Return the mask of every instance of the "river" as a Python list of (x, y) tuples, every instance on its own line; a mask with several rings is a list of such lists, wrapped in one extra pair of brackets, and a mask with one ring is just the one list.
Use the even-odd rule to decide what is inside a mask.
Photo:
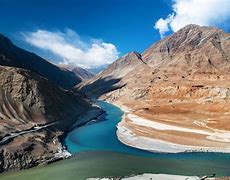
[(118, 107), (103, 101), (97, 101), (97, 104), (101, 106), (106, 112), (106, 116), (101, 121), (83, 126), (75, 129), (68, 133), (64, 141), (67, 148), (71, 153), (76, 154), (75, 158), (68, 159), (45, 166), (38, 167), (16, 173), (10, 173), (0, 176), (0, 180), (9, 180), (14, 179), (21, 180), (33, 178), (33, 180), (41, 180), (39, 179), (50, 180), (54, 179), (56, 180), (63, 179), (70, 180), (74, 179), (81, 180), (91, 177), (113, 176), (117, 176), (135, 174), (147, 172), (150, 173), (178, 174), (183, 175), (198, 175), (200, 176), (214, 173), (218, 176), (230, 176), (230, 154), (218, 153), (181, 153), (175, 154), (153, 153), (126, 146), (119, 142), (116, 136), (116, 125), (121, 120), (123, 113)]

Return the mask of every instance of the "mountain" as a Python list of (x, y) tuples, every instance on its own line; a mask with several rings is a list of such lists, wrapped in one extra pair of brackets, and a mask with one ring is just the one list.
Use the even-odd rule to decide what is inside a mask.
[(79, 116), (87, 112), (90, 108), (90, 103), (76, 92), (66, 91), (54, 85), (45, 78), (33, 72), (19, 68), (4, 66), (0, 66), (0, 73), (1, 77), (0, 82), (0, 134), (0, 172), (16, 170), (32, 167), (39, 164), (58, 159), (63, 157), (63, 155), (57, 156), (58, 153), (61, 152), (61, 144), (58, 138), (74, 124)]
[[(123, 143), (139, 148), (154, 151), (187, 151), (193, 150), (198, 151), (230, 151), (228, 150), (230, 140), (228, 135), (230, 130), (229, 118), (230, 108), (229, 98), (230, 92), (229, 86), (230, 72), (230, 35), (221, 30), (216, 28), (194, 25), (188, 25), (175, 33), (154, 44), (141, 54), (131, 53), (119, 59), (102, 72), (89, 81), (77, 87), (89, 96), (96, 96), (107, 100), (118, 105), (126, 110), (126, 115), (118, 127), (117, 133), (119, 138)], [(163, 147), (169, 147), (162, 150)]]
[(92, 103), (76, 90), (64, 89), (65, 88), (70, 88), (77, 83), (81, 81), (74, 73), (58, 67), (48, 62), (34, 54), (21, 49), (13, 45), (10, 40), (3, 36), (0, 36), (0, 124), (0, 172), (19, 170), (54, 161), (64, 158), (68, 155), (63, 148), (61, 142), (64, 134), (76, 123), (82, 123), (88, 119), (81, 118), (92, 109), (96, 117), (102, 111), (97, 106), (92, 107)]
[(105, 65), (101, 65), (96, 67), (87, 68), (86, 70), (87, 70), (95, 74), (97, 74), (104, 70), (104, 68), (105, 70), (108, 65), (109, 64), (107, 64), (103, 64)]
[(141, 54), (140, 54), (136, 52), (132, 52), (125, 55), (110, 65), (103, 71), (93, 78), (86, 82), (79, 85), (79, 89), (84, 92), (90, 97), (96, 97), (100, 96), (100, 95), (113, 90), (118, 89), (124, 86), (125, 86), (126, 82), (120, 81), (124, 78), (123, 77), (127, 76), (132, 73), (132, 72), (135, 68), (139, 68), (147, 66), (145, 62), (142, 61)]
[(86, 80), (91, 78), (94, 77), (95, 74), (85, 69), (78, 67), (76, 67), (71, 71), (74, 72), (77, 77), (81, 78), (81, 80)]
[(0, 65), (7, 66), (16, 67), (26, 69), (41, 75), (46, 78), (51, 82), (63, 88), (71, 88), (77, 84), (81, 82), (81, 79), (78, 77), (72, 72), (63, 68), (60, 68), (50, 63), (44, 59), (40, 57), (35, 54), (22, 49), (16, 46), (6, 37), (0, 34)]

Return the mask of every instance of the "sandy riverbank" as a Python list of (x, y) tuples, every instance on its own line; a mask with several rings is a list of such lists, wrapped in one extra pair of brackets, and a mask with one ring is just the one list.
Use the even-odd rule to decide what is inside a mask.
[(230, 146), (225, 147), (201, 146), (184, 144), (180, 144), (146, 136), (142, 136), (137, 134), (131, 128), (130, 124), (135, 125), (135, 127), (140, 127), (140, 132), (142, 127), (154, 130), (161, 131), (173, 131), (178, 132), (195, 134), (205, 136), (207, 140), (212, 140), (216, 142), (230, 143), (230, 132), (228, 131), (209, 129), (202, 130), (200, 129), (195, 129), (187, 127), (180, 127), (175, 125), (171, 125), (158, 122), (140, 117), (134, 114), (130, 108), (118, 103), (113, 104), (117, 106), (122, 109), (125, 113), (123, 116), (122, 120), (117, 126), (117, 136), (120, 141), (124, 144), (137, 148), (141, 149), (155, 152), (170, 153), (193, 152), (211, 152), (230, 153)]

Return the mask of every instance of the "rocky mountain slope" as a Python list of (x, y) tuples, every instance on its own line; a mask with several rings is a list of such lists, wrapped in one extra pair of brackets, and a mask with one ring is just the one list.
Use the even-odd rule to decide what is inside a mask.
[(19, 170), (35, 166), (39, 164), (51, 162), (64, 157), (68, 155), (63, 149), (60, 141), (63, 134), (73, 126), (77, 121), (82, 116), (93, 109), (95, 113), (100, 112), (96, 107), (91, 107), (91, 102), (76, 91), (68, 90), (63, 88), (69, 88), (80, 81), (72, 72), (62, 69), (48, 62), (34, 54), (25, 51), (13, 45), (7, 38), (0, 36), (0, 124), (0, 172)]
[(78, 89), (79, 89), (83, 92), (84, 92), (90, 97), (97, 97), (103, 94), (113, 90), (118, 89), (126, 85), (129, 82), (123, 81), (123, 77), (125, 77), (133, 73), (133, 72), (137, 67), (137, 69), (141, 68), (145, 68), (147, 65), (142, 59), (141, 54), (140, 54), (136, 52), (132, 52), (125, 55), (110, 65), (103, 71), (93, 78), (86, 82), (84, 82), (78, 85)]
[(95, 74), (85, 69), (78, 67), (76, 67), (71, 71), (75, 73), (77, 77), (78, 77), (82, 80), (85, 80), (90, 79), (95, 76)]
[(78, 117), (90, 109), (90, 103), (83, 98), (76, 92), (72, 92), (61, 89), (51, 83), (45, 78), (30, 71), (18, 68), (4, 66), (0, 66), (0, 117), (0, 172), (14, 170), (18, 170), (30, 167), (59, 158), (56, 154), (61, 150), (61, 145), (58, 138), (75, 123)]
[(97, 76), (79, 87), (79, 89), (90, 96), (95, 95), (119, 105), (127, 111), (126, 116), (119, 125), (117, 134), (121, 141), (132, 146), (153, 151), (167, 151), (171, 152), (192, 150), (203, 151), (229, 151), (230, 147), (230, 125), (229, 121), (230, 107), (230, 85), (229, 81), (230, 77), (230, 35), (219, 29), (194, 25), (188, 25), (172, 35), (165, 38), (155, 44), (142, 53), (137, 55), (132, 53), (123, 57), (112, 64), (105, 70)]
[(26, 69), (41, 75), (42, 76), (47, 78), (51, 82), (64, 88), (70, 88), (81, 82), (81, 79), (74, 74), (74, 73), (63, 68), (58, 67), (50, 63), (44, 59), (40, 57), (35, 54), (22, 49), (16, 46), (6, 37), (0, 34), (0, 65), (7, 66), (16, 67)]

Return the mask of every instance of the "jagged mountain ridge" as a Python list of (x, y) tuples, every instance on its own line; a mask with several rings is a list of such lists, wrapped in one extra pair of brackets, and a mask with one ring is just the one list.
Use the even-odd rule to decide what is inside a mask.
[(0, 65), (5, 66), (17, 67), (29, 70), (36, 73), (41, 75), (46, 78), (53, 83), (60, 86), (64, 88), (71, 88), (77, 84), (81, 82), (81, 79), (78, 77), (72, 72), (66, 69), (60, 68), (33, 53), (27, 51), (16, 46), (6, 37), (0, 34)]

